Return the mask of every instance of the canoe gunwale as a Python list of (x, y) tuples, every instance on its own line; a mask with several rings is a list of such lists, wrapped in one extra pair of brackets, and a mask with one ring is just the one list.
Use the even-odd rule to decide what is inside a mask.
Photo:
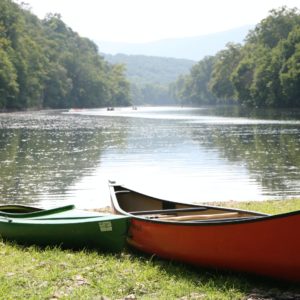
[(117, 221), (123, 219), (129, 219), (128, 216), (122, 215), (117, 216), (119, 217), (109, 218), (111, 217), (108, 218), (104, 216), (85, 218), (81, 218), (57, 219), (42, 219), (18, 218), (0, 217), (0, 226), (2, 222), (3, 223), (10, 223), (14, 225), (35, 226), (65, 226), (70, 225), (72, 226), (78, 224), (78, 225), (87, 224), (106, 222), (111, 221), (109, 222)]
[(230, 219), (224, 219), (218, 220), (216, 219), (212, 220), (208, 220), (178, 221), (174, 221), (158, 219), (150, 219), (143, 217), (136, 216), (128, 213), (124, 211), (119, 211), (120, 214), (129, 216), (133, 219), (139, 220), (141, 221), (155, 223), (159, 223), (171, 225), (186, 226), (204, 226), (225, 225), (223, 226), (229, 225), (240, 224), (238, 225), (244, 224), (261, 222), (270, 221), (276, 219), (284, 218), (296, 215), (300, 215), (300, 211), (291, 212), (282, 214), (267, 216), (242, 218)]
[[(68, 211), (73, 209), (76, 207), (73, 205), (67, 205), (61, 207), (50, 209), (41, 209), (29, 212), (16, 213), (12, 213), (3, 211), (1, 211), (1, 205), (0, 208), (0, 215), (1, 217), (16, 218), (28, 218), (41, 216)], [(10, 205), (10, 207), (21, 208), (26, 208), (30, 209), (30, 207), (21, 206), (17, 205)], [(7, 207), (9, 206), (5, 206), (2, 208)]]
[[(223, 207), (209, 206), (206, 205), (202, 207), (209, 209), (224, 210), (230, 212), (253, 213), (257, 215), (253, 216), (228, 219), (220, 219), (183, 221), (174, 221), (159, 219), (160, 218), (154, 219), (146, 218), (145, 216), (141, 216), (128, 212), (124, 210), (120, 207), (118, 202), (117, 195), (123, 193), (134, 193), (155, 199), (172, 203), (177, 204), (182, 204), (182, 203), (165, 200), (146, 195), (127, 188), (121, 185), (109, 183), (110, 193), (112, 205), (114, 210), (119, 214), (126, 215), (134, 219), (145, 222), (166, 224), (176, 226), (198, 226), (233, 225), (237, 224), (238, 225), (252, 223), (263, 222), (267, 222), (275, 219), (286, 218), (291, 216), (300, 215), (300, 210), (279, 214), (273, 215), (265, 214), (257, 212)], [(125, 190), (116, 191), (115, 187), (125, 189)], [(195, 206), (195, 204), (189, 203), (184, 203), (185, 204)]]

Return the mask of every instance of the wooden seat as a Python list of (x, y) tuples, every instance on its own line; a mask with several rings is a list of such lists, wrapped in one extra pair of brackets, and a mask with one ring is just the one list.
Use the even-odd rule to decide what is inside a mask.
[[(227, 212), (229, 213), (210, 214), (189, 215), (181, 216), (164, 216), (159, 218), (160, 220), (167, 221), (179, 221), (198, 220), (203, 220), (218, 219), (235, 218), (239, 216), (240, 215), (239, 212)], [(242, 213), (241, 216), (243, 216)]]

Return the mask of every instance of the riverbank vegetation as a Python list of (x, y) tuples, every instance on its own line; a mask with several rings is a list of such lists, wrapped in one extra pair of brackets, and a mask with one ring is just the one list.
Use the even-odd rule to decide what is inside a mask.
[(1, 0), (0, 5), (0, 110), (19, 109), (33, 109), (50, 108), (89, 107), (112, 106), (116, 105), (125, 106), (130, 104), (129, 84), (124, 74), (124, 66), (109, 64), (98, 52), (97, 46), (89, 39), (81, 37), (64, 23), (59, 14), (48, 14), (43, 21), (39, 19), (28, 10), (25, 4), (19, 5), (9, 0)]
[[(179, 263), (162, 260), (154, 256), (146, 256), (129, 249), (125, 250), (120, 254), (105, 254), (94, 251), (80, 251), (62, 250), (58, 248), (50, 249), (41, 249), (33, 246), (29, 247), (23, 247), (8, 243), (0, 242), (0, 299), (183, 299), (295, 299), (300, 297), (300, 288), (293, 283), (281, 282), (270, 279), (231, 272), (223, 272), (209, 269), (195, 268)], [(222, 205), (236, 206), (244, 208), (272, 213), (285, 212), (300, 209), (300, 199), (292, 200), (238, 203), (223, 203)]]
[(219, 104), (230, 104), (234, 103), (254, 107), (300, 107), (300, 12), (297, 8), (290, 9), (283, 7), (272, 11), (269, 16), (261, 21), (247, 36), (244, 45), (228, 43), (226, 49), (219, 52), (214, 56), (206, 57), (193, 67), (189, 75), (179, 77), (176, 83), (172, 85), (171, 89), (174, 96), (181, 104), (196, 105)]
[[(148, 104), (163, 105), (175, 103), (183, 105), (198, 105), (233, 104), (256, 107), (300, 107), (300, 14), (298, 9), (284, 7), (275, 9), (252, 30), (248, 34), (243, 45), (229, 42), (225, 48), (213, 56), (207, 56), (197, 63), (189, 61), (137, 56), (122, 56), (122, 63), (109, 63), (99, 52), (95, 43), (88, 39), (81, 37), (64, 23), (59, 14), (49, 14), (42, 20), (37, 18), (23, 2), (20, 6), (11, 0), (3, 0), (0, 4), (0, 111), (7, 110), (53, 108), (120, 106), (130, 105), (133, 99), (136, 104)], [(170, 84), (162, 81), (177, 74), (181, 67), (185, 67), (177, 80)], [(192, 66), (189, 74), (185, 74), (188, 65)], [(146, 82), (141, 81), (145, 76)]]

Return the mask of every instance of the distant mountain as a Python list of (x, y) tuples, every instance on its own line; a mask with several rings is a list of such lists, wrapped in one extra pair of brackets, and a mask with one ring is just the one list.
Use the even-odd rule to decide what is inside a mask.
[(109, 63), (116, 64), (124, 64), (126, 67), (126, 75), (130, 82), (136, 84), (141, 85), (148, 84), (167, 85), (172, 82), (176, 80), (179, 75), (186, 74), (190, 71), (191, 67), (197, 62), (191, 60), (162, 57), (149, 56), (139, 55), (130, 55), (120, 54), (114, 55), (106, 54), (102, 54)]
[(174, 102), (169, 92), (169, 84), (177, 80), (179, 76), (189, 73), (191, 67), (205, 56), (210, 55), (214, 55), (219, 51), (224, 49), (227, 42), (242, 43), (252, 26), (245, 26), (240, 28), (213, 34), (189, 38), (160, 40), (156, 42), (140, 44), (98, 42), (99, 50), (108, 62), (115, 64), (124, 64), (126, 67), (126, 74), (131, 86), (131, 95), (134, 104), (169, 104)]
[(117, 54), (119, 53), (131, 55), (141, 55), (165, 57), (186, 59), (198, 61), (202, 59), (205, 56), (210, 55), (214, 55), (219, 51), (223, 49), (228, 42), (242, 43), (250, 29), (251, 29), (255, 26), (250, 25), (245, 26), (217, 33), (194, 37), (175, 39), (167, 39), (149, 43), (120, 43), (114, 42), (96, 41), (100, 52), (112, 54)]

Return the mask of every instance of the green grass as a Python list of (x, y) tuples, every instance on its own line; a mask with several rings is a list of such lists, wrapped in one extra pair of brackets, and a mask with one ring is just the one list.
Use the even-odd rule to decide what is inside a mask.
[[(41, 249), (37, 247), (23, 247), (9, 243), (0, 242), (0, 299), (126, 299), (194, 299), (273, 299), (277, 298), (286, 299), (292, 299), (300, 296), (300, 290), (296, 285), (248, 275), (197, 268), (144, 255), (128, 250), (116, 255), (99, 253), (95, 251), (82, 251), (62, 250), (58, 248), (51, 248)], [(242, 208), (273, 213), (300, 209), (300, 199), (296, 200), (240, 203), (236, 205)], [(225, 204), (231, 206), (231, 202)]]
[(271, 214), (276, 214), (283, 213), (296, 210), (300, 210), (300, 199), (296, 198), (295, 199), (285, 200), (276, 200), (260, 201), (238, 202), (233, 201), (222, 203), (223, 202), (217, 203), (217, 205), (229, 207), (234, 207), (247, 210), (251, 210)]

